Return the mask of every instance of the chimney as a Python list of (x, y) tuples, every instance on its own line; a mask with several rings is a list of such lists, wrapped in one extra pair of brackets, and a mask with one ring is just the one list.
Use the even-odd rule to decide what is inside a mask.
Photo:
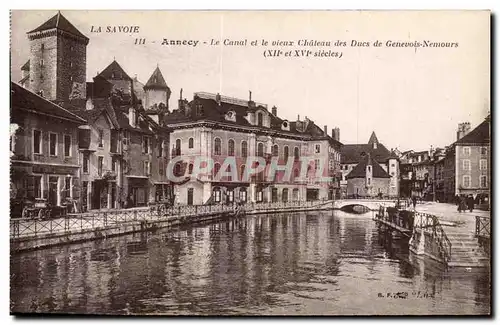
[(300, 115), (297, 116), (297, 121), (300, 121)]
[(324, 135), (327, 136), (328, 136), (328, 134), (327, 129), (328, 129), (327, 125), (324, 125)]
[(221, 95), (218, 93), (217, 92), (215, 99), (218, 105), (220, 106), (221, 104)]
[(183, 109), (184, 109), (183, 91), (183, 90), (181, 87), (180, 92), (180, 96), (178, 102), (178, 109), (182, 110)]
[(130, 126), (135, 128), (136, 124), (136, 113), (134, 108), (133, 107), (129, 107), (129, 115), (128, 113), (129, 122)]
[(275, 116), (277, 116), (277, 108), (278, 107), (274, 106), (272, 108), (272, 114)]
[(470, 129), (470, 123), (468, 122), (463, 122), (465, 123), (460, 123), (458, 124), (457, 135), (457, 140), (459, 140), (465, 136), (465, 135), (469, 133)]
[(252, 101), (252, 93), (253, 92), (249, 91), (249, 96), (248, 107), (255, 107), (255, 102)]
[(340, 142), (340, 130), (337, 126), (336, 129), (335, 127), (333, 131), (335, 135), (334, 140), (335, 138), (335, 140)]

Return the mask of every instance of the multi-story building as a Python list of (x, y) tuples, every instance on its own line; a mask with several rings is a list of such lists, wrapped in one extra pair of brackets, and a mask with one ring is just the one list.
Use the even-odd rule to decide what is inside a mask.
[(11, 135), (10, 140), (11, 162), (11, 185), (13, 198), (34, 200), (35, 199), (42, 199), (54, 206), (62, 206), (65, 198), (78, 199), (80, 195), (79, 188), (78, 130), (78, 126), (87, 123), (84, 119), (36, 94), (14, 83), (11, 83)]
[(445, 199), (449, 202), (453, 202), (456, 196), (473, 194), (476, 197), (489, 197), (490, 181), (490, 118), (489, 116), (474, 129), (470, 131), (470, 123), (465, 123), (459, 124), (457, 135), (457, 141), (447, 148), (444, 163), (443, 177), (444, 179), (444, 193)]
[[(392, 152), (387, 149), (383, 144), (378, 141), (375, 133), (373, 131), (367, 144), (347, 144), (342, 146), (341, 155), (341, 168), (342, 176), (341, 187), (343, 196), (362, 195), (375, 196), (379, 195), (388, 196), (399, 196), (399, 176), (400, 172), (399, 163), (399, 158)], [(372, 177), (377, 179), (375, 183), (372, 182)], [(370, 177), (369, 173), (374, 173)], [(376, 182), (377, 187), (373, 187)], [(349, 182), (353, 183), (349, 186)], [(350, 173), (354, 171), (352, 175)]]
[[(183, 204), (200, 204), (210, 202), (230, 202), (239, 201), (266, 202), (319, 199), (333, 197), (338, 185), (333, 181), (339, 164), (341, 143), (316, 125), (306, 117), (304, 120), (290, 121), (278, 117), (276, 106), (269, 111), (266, 105), (254, 102), (251, 98), (247, 101), (219, 95), (199, 92), (195, 94), (191, 102), (181, 98), (178, 109), (165, 116), (165, 122), (172, 130), (170, 137), (172, 148), (172, 160), (178, 160), (174, 168), (175, 175), (186, 175), (176, 187), (176, 202)], [(191, 177), (196, 159), (214, 162), (205, 174), (194, 172), (195, 176)], [(265, 161), (265, 166), (260, 166), (248, 157), (262, 157)], [(269, 172), (272, 166), (281, 166), (276, 173)], [(253, 168), (262, 169), (254, 175), (250, 172)], [(307, 161), (302, 165), (302, 159)]]
[[(82, 156), (82, 184), (83, 200), (82, 205), (88, 209), (129, 207), (145, 205), (149, 202), (161, 201), (168, 195), (168, 183), (165, 171), (168, 163), (168, 131), (152, 119), (150, 115), (143, 109), (135, 103), (134, 80), (129, 77), (117, 62), (113, 61), (104, 71), (94, 78), (92, 96), (87, 101), (85, 109), (81, 109), (75, 112), (88, 120), (88, 125), (80, 130), (80, 142), (79, 146)], [(144, 98), (148, 98), (147, 91)]]

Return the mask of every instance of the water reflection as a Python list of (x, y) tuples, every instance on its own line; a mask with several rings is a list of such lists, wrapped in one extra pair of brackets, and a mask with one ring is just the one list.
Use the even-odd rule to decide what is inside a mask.
[[(254, 216), (196, 227), (189, 227), (173, 231), (161, 231), (154, 234), (145, 233), (17, 255), (11, 258), (11, 311), (16, 312), (50, 312), (112, 314), (326, 314), (334, 315), (359, 314), (488, 314), (490, 300), (489, 275), (480, 274), (452, 275), (430, 269), (425, 262), (414, 260), (408, 254), (406, 239), (379, 230), (369, 214), (355, 215), (337, 211)], [(430, 293), (434, 298), (413, 298), (394, 300), (378, 297), (378, 293), (389, 293), (398, 291)]]

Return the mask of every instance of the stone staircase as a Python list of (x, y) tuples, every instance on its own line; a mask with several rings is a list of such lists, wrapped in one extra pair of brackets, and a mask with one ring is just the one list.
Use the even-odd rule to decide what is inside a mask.
[(478, 240), (473, 233), (463, 233), (452, 231), (451, 228), (446, 227), (446, 234), (452, 245), (451, 252), (451, 258), (448, 263), (448, 267), (453, 268), (490, 268), (490, 258), (478, 241)]

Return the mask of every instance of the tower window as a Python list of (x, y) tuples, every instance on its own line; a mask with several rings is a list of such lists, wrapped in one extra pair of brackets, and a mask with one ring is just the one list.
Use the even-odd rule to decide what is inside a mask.
[(70, 62), (70, 66), (72, 69), (73, 66), (73, 62)]
[(44, 61), (42, 58), (40, 61), (40, 66), (43, 67), (44, 65)]
[(73, 81), (73, 76), (70, 76), (70, 81)]
[(41, 46), (41, 50), (43, 53), (44, 49), (44, 43), (42, 43)]

